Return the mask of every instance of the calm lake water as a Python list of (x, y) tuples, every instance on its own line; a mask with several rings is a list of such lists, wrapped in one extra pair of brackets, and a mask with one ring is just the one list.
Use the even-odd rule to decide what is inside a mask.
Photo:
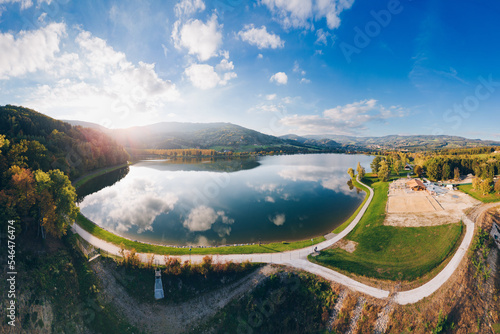
[(310, 155), (270, 156), (244, 159), (180, 159), (168, 161), (144, 161), (92, 180), (79, 190), (81, 212), (101, 227), (130, 239), (169, 245), (215, 245), (258, 242), (293, 241), (306, 239), (328, 233), (347, 219), (362, 202), (366, 193), (349, 188), (347, 170), (350, 166), (355, 169), (358, 161), (368, 170), (372, 157), (364, 155), (318, 154)]

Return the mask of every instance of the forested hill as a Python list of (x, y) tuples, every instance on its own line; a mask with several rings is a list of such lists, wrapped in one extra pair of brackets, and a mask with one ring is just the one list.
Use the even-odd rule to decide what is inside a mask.
[(102, 132), (91, 128), (76, 126), (54, 119), (30, 109), (8, 105), (0, 107), (0, 135), (4, 135), (9, 142), (8, 146), (4, 146), (0, 155), (0, 169), (3, 173), (12, 164), (28, 168), (34, 171), (39, 169), (46, 171), (53, 169), (59, 169), (73, 179), (89, 171), (126, 162), (129, 157), (126, 151), (110, 137)]
[(119, 143), (127, 147), (164, 149), (201, 148), (241, 148), (251, 146), (280, 145), (284, 144), (282, 140), (276, 137), (268, 135), (230, 123), (191, 123), (164, 122), (151, 125), (113, 130), (109, 132)]

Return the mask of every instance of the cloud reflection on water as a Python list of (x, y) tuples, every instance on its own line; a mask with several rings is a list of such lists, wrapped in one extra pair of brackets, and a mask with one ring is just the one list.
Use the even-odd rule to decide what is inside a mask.
[(352, 191), (347, 187), (346, 183), (348, 180), (347, 172), (345, 176), (340, 172), (338, 168), (331, 167), (311, 166), (293, 166), (280, 170), (278, 173), (282, 178), (296, 182), (297, 181), (304, 181), (320, 183), (323, 188), (327, 189), (350, 196), (354, 197), (358, 196), (356, 191)]
[(178, 201), (177, 195), (165, 191), (162, 187), (157, 185), (150, 180), (145, 178), (135, 179), (128, 179), (126, 178), (112, 187), (107, 187), (96, 193), (87, 196), (80, 205), (80, 209), (93, 208), (85, 213), (89, 218), (104, 228), (119, 232), (128, 232), (132, 226), (137, 227), (137, 233), (141, 233), (148, 230), (153, 231), (152, 225), (158, 215), (170, 212)]

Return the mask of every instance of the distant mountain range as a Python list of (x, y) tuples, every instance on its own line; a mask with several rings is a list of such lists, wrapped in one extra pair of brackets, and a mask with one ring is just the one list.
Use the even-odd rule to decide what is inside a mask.
[(313, 135), (303, 136), (289, 135), (279, 137), (291, 140), (295, 140), (302, 143), (307, 143), (313, 141), (326, 144), (330, 139), (344, 147), (372, 149), (375, 150), (383, 149), (388, 150), (395, 149), (412, 151), (463, 148), (468, 148), (484, 146), (499, 146), (500, 142), (494, 141), (475, 139), (470, 139), (457, 136), (435, 135), (411, 135), (407, 136), (391, 135), (380, 137), (360, 137), (337, 135), (325, 134), (323, 135)]
[(412, 151), (476, 147), (483, 146), (498, 146), (500, 142), (466, 138), (457, 136), (437, 136), (427, 135), (405, 136), (394, 135), (379, 137), (359, 137), (327, 134), (302, 136), (290, 134), (278, 137), (264, 134), (260, 132), (229, 123), (192, 123), (164, 122), (151, 125), (112, 130), (93, 123), (68, 120), (64, 120), (70, 124), (98, 129), (110, 135), (120, 144), (128, 148), (143, 149), (171, 149), (194, 148), (241, 151), (252, 151), (265, 149), (280, 150), (292, 153), (296, 151), (354, 151), (389, 150), (395, 149)]
[(64, 120), (72, 125), (99, 129), (114, 138), (117, 142), (125, 147), (135, 149), (185, 149), (189, 148), (212, 149), (219, 151), (227, 150), (252, 152), (257, 151), (281, 151), (289, 153), (335, 151), (342, 149), (340, 145), (332, 140), (310, 140), (306, 143), (264, 134), (260, 132), (229, 123), (191, 123), (165, 122), (144, 126), (140, 126), (123, 129), (108, 129), (93, 123), (69, 120)]

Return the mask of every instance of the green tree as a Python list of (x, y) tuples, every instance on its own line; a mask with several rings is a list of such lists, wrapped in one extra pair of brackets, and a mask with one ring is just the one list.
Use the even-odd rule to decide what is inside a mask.
[(390, 173), (388, 163), (384, 160), (380, 162), (380, 167), (379, 167), (377, 175), (380, 181), (385, 182), (388, 180), (389, 174)]
[(360, 162), (358, 162), (356, 170), (358, 174), (359, 179), (362, 180), (360, 179), (364, 178), (366, 171), (365, 173), (365, 168), (361, 166)]
[(441, 169), (438, 161), (436, 160), (438, 159), (430, 159), (428, 162), (426, 167), (427, 175), (431, 180), (436, 181), (440, 179), (441, 175)]
[(451, 168), (449, 164), (448, 163), (444, 163), (442, 167), (442, 180), (449, 180), (451, 176)]
[(378, 174), (378, 170), (380, 165), (381, 160), (382, 161), (381, 157), (378, 156), (374, 158), (374, 159), (370, 165), (373, 173)]
[(460, 169), (457, 167), (455, 167), (454, 172), (454, 179), (455, 181), (459, 181), (460, 179)]
[(47, 173), (37, 169), (35, 173), (35, 177), (37, 185), (37, 191), (39, 200), (38, 204), (40, 208), (42, 223), (48, 233), (53, 236), (59, 238), (66, 234), (67, 228), (75, 219), (79, 210), (75, 203), (77, 195), (74, 188), (66, 175), (58, 170), (51, 170)]
[(352, 179), (356, 178), (355, 177), (355, 173), (353, 168), (349, 168), (347, 172), (351, 178)]

